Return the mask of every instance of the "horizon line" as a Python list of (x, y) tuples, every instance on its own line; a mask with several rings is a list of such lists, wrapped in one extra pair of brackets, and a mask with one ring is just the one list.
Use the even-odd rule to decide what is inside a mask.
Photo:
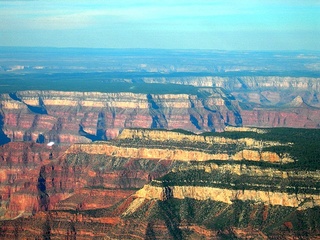
[(146, 50), (150, 50), (171, 51), (205, 51), (226, 52), (320, 52), (320, 50), (302, 49), (273, 49), (265, 50), (267, 49), (262, 50), (254, 49), (221, 49), (199, 48), (151, 48), (145, 47), (147, 48), (137, 47), (121, 47), (123, 48), (117, 47), (73, 47), (67, 46), (69, 47), (45, 46), (6, 46), (0, 45), (0, 48), (16, 48), (43, 49), (68, 49), (72, 50), (73, 49), (94, 50)]

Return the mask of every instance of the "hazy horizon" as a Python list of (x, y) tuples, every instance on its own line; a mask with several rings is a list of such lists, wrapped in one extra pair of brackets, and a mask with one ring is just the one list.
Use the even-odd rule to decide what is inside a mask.
[(288, 50), (284, 49), (268, 50), (246, 49), (234, 49), (228, 50), (224, 49), (204, 48), (159, 48), (149, 47), (151, 48), (143, 47), (89, 47), (57, 46), (22, 46), (24, 45), (19, 46), (15, 45), (11, 46), (0, 45), (0, 48), (5, 49), (13, 48), (18, 49), (40, 49), (73, 50), (100, 50), (123, 51), (160, 51), (164, 51), (173, 52), (177, 51), (186, 52), (219, 52), (223, 53), (232, 52), (247, 53), (253, 52), (270, 53), (285, 52), (290, 53), (290, 52), (294, 53), (315, 52), (315, 53), (320, 52), (320, 49), (313, 50), (311, 49), (292, 49)]
[(170, 1), (152, 2), (144, 0), (120, 1), (83, 0), (75, 2), (70, 0), (53, 2), (37, 0), (30, 0), (14, 1), (0, 0), (0, 19), (2, 23), (0, 27), (0, 46), (7, 47), (36, 47), (126, 49), (174, 49), (244, 51), (320, 51), (320, 19), (318, 15), (320, 8), (320, 1), (316, 0), (303, 1), (274, 0), (268, 1), (264, 0), (258, 1), (249, 0), (241, 1), (211, 1), (203, 0), (195, 2), (191, 1)]

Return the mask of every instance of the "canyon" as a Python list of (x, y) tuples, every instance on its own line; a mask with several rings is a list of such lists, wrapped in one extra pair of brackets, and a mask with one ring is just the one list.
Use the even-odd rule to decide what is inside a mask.
[[(54, 142), (63, 144), (82, 143), (100, 140), (112, 139), (118, 136), (123, 128), (181, 129), (196, 133), (207, 132), (222, 132), (228, 126), (319, 128), (320, 124), (319, 78), (269, 77), (263, 77), (219, 78), (215, 77), (173, 78), (162, 78), (144, 79), (143, 87), (161, 87), (157, 84), (167, 83), (160, 86), (164, 88), (167, 84), (168, 92), (171, 86), (194, 86), (192, 93), (186, 92), (162, 94), (156, 93), (142, 93), (144, 89), (125, 92), (95, 92), (45, 91), (35, 90), (4, 93), (0, 95), (1, 131), (2, 139), (6, 138), (15, 141)], [(132, 89), (134, 84), (132, 79)]]
[[(95, 92), (93, 93), (40, 91), (15, 92), (14, 96), (9, 94), (3, 94), (1, 97), (1, 106), (3, 117), (3, 132), (13, 141), (29, 140), (36, 141), (41, 134), (48, 141), (53, 141), (61, 143), (90, 142), (94, 140), (112, 139), (118, 135), (121, 129), (130, 127), (153, 128), (163, 128), (167, 129), (182, 128), (190, 130), (194, 132), (216, 130), (221, 131), (225, 124), (220, 114), (224, 114), (230, 124), (236, 125), (237, 114), (223, 106), (221, 97), (211, 97), (204, 101), (195, 96), (184, 94), (173, 95), (167, 94), (160, 95), (124, 93), (103, 93)], [(216, 102), (221, 110), (217, 111), (211, 110)], [(43, 113), (39, 113), (36, 109), (45, 109)]]
[(0, 68), (0, 239), (320, 239), (320, 147), (320, 97), (319, 52), (250, 52), (167, 50), (62, 49), (10, 48), (1, 47)]
[[(296, 138), (304, 131), (308, 131), (306, 135), (316, 140), (320, 137), (319, 130), (290, 129), (292, 136), (285, 134), (285, 130), (278, 130), (280, 137), (275, 136), (275, 129), (241, 128), (228, 127), (224, 133), (193, 134), (182, 130), (125, 129), (113, 140), (74, 144), (70, 146), (56, 144), (48, 147), (46, 143), (22, 142), (10, 142), (0, 147), (1, 159), (1, 212), (0, 230), (2, 239), (62, 239), (186, 239), (239, 237), (244, 238), (250, 237), (265, 239), (274, 237), (291, 238), (302, 236), (319, 237), (320, 169), (299, 169), (299, 162), (306, 166), (310, 159), (301, 159), (293, 149), (298, 148), (303, 144), (311, 151), (311, 147), (302, 139)], [(316, 148), (312, 155), (319, 157)]]

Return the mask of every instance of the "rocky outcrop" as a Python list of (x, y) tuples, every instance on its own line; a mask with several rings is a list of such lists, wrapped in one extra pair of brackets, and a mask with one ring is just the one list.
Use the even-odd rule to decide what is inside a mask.
[(234, 160), (238, 161), (242, 160), (255, 161), (260, 161), (280, 163), (281, 162), (285, 163), (294, 161), (291, 158), (287, 156), (280, 157), (277, 153), (271, 152), (261, 152), (257, 150), (243, 150), (234, 154), (235, 155), (224, 153), (212, 154), (201, 151), (195, 151), (175, 149), (174, 150), (168, 149), (151, 148), (147, 148), (141, 147), (142, 148), (119, 147), (103, 143), (101, 144), (97, 143), (93, 145), (91, 144), (76, 144), (72, 146), (67, 150), (67, 154), (72, 153), (79, 153), (83, 152), (91, 154), (95, 154), (119, 157), (139, 159), (152, 159), (159, 160), (182, 161), (188, 162), (189, 161), (197, 161), (220, 160), (224, 161), (229, 160)]
[(190, 198), (203, 201), (209, 199), (230, 204), (238, 200), (260, 202), (266, 205), (276, 205), (292, 207), (303, 209), (312, 208), (316, 206), (320, 206), (320, 198), (318, 184), (320, 177), (320, 171), (310, 171), (282, 170), (272, 167), (262, 167), (251, 165), (235, 163), (232, 164), (228, 163), (219, 164), (211, 162), (202, 162), (178, 166), (171, 170), (173, 171), (160, 180), (154, 180), (142, 189), (136, 192), (135, 197), (147, 199), (157, 199), (163, 201), (173, 198), (181, 199)]
[[(208, 96), (204, 99), (195, 95), (179, 94), (165, 94), (161, 95), (149, 94), (82, 92), (32, 91), (26, 91), (13, 94), (1, 94), (1, 108), (3, 112), (3, 132), (13, 141), (29, 140), (36, 141), (41, 134), (46, 141), (53, 141), (63, 143), (86, 142), (93, 140), (103, 140), (113, 138), (118, 135), (120, 129), (133, 127), (146, 128), (163, 128), (168, 129), (181, 128), (196, 132), (205, 131), (221, 131), (226, 124), (237, 125), (241, 123), (233, 110), (229, 110), (224, 103), (225, 96), (217, 95)], [(234, 109), (238, 108), (235, 104)]]
[[(286, 145), (276, 141), (265, 141), (257, 140), (253, 138), (242, 138), (240, 137), (236, 139), (218, 136), (203, 135), (199, 135), (184, 131), (170, 131), (143, 129), (124, 129), (117, 138), (117, 140), (121, 140), (130, 139), (144, 141), (154, 141), (167, 142), (168, 140), (182, 143), (181, 148), (184, 148), (183, 144), (190, 143), (197, 146), (197, 143), (203, 143), (213, 145), (213, 144), (222, 145), (235, 144), (253, 148), (261, 148), (265, 147)], [(247, 130), (252, 128), (233, 128), (227, 127), (228, 131), (232, 132), (244, 131), (249, 131)], [(266, 130), (259, 129), (258, 133), (266, 133)]]
[(195, 186), (181, 186), (159, 187), (147, 185), (135, 194), (136, 198), (166, 200), (173, 198), (181, 199), (190, 198), (204, 201), (209, 199), (215, 201), (231, 204), (236, 200), (245, 201), (252, 201), (262, 203), (266, 205), (276, 205), (292, 207), (300, 207), (300, 209), (307, 208), (312, 208), (316, 206), (320, 206), (320, 198), (319, 194), (291, 194), (280, 192), (273, 192), (254, 190), (237, 190)]

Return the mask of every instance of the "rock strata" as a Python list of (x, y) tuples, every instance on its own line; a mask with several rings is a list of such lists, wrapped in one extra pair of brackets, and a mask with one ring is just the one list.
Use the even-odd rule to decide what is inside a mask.
[[(49, 146), (44, 143), (9, 143), (0, 147), (0, 158), (2, 162), (0, 172), (0, 230), (2, 239), (33, 239), (37, 236), (46, 239), (168, 239), (235, 238), (284, 238), (295, 237), (307, 234), (312, 238), (319, 237), (318, 212), (320, 201), (319, 183), (320, 175), (319, 170), (302, 170), (290, 157), (293, 152), (285, 152), (296, 147), (297, 139), (287, 142), (269, 135), (270, 129), (244, 129), (239, 132), (228, 132), (230, 137), (209, 134), (197, 135), (186, 132), (143, 129), (125, 129), (113, 141), (76, 144), (69, 147), (62, 145)], [(308, 134), (319, 134), (315, 129)], [(273, 140), (261, 140), (262, 136)], [(251, 138), (240, 136), (249, 134)], [(300, 134), (304, 132), (296, 130)]]
[[(319, 128), (320, 121), (319, 106), (310, 103), (315, 102), (307, 98), (307, 93), (296, 96), (293, 92), (287, 100), (286, 95), (278, 96), (279, 100), (274, 102), (275, 93), (271, 91), (263, 92), (258, 101), (253, 96), (236, 92), (228, 92), (220, 87), (200, 89), (197, 95), (182, 94), (148, 94), (124, 92), (120, 93), (80, 92), (46, 91), (24, 91), (0, 95), (0, 106), (2, 121), (0, 119), (1, 134), (13, 141), (37, 141), (41, 135), (43, 142), (53, 141), (68, 144), (79, 142), (88, 142), (115, 138), (123, 128), (184, 129), (195, 133), (208, 132), (220, 132), (229, 126), (284, 127)], [(261, 98), (269, 98), (262, 102)]]
[[(124, 128), (163, 128), (168, 129), (183, 128), (194, 132), (209, 131), (222, 131), (225, 124), (238, 125), (234, 111), (227, 108), (223, 103), (223, 96), (207, 96), (204, 101), (197, 96), (182, 94), (168, 94), (158, 95), (150, 94), (82, 92), (32, 91), (24, 91), (13, 94), (4, 94), (0, 96), (3, 115), (3, 132), (13, 141), (30, 140), (35, 141), (41, 133), (45, 140), (63, 143), (86, 142), (93, 140), (101, 140), (113, 138), (118, 135), (119, 131)], [(35, 109), (43, 109), (42, 113)], [(223, 117), (228, 115), (228, 119)]]
[(228, 204), (232, 204), (235, 200), (248, 201), (253, 201), (263, 203), (267, 205), (280, 205), (280, 206), (312, 208), (316, 206), (320, 206), (320, 198), (319, 194), (289, 194), (281, 192), (271, 192), (255, 190), (236, 190), (216, 188), (211, 187), (189, 186), (179, 186), (165, 187), (165, 188), (146, 185), (143, 189), (139, 190), (134, 196), (138, 198), (149, 199), (167, 200), (170, 198), (174, 198), (181, 199), (190, 198), (203, 201), (209, 199), (214, 201), (223, 202)]

